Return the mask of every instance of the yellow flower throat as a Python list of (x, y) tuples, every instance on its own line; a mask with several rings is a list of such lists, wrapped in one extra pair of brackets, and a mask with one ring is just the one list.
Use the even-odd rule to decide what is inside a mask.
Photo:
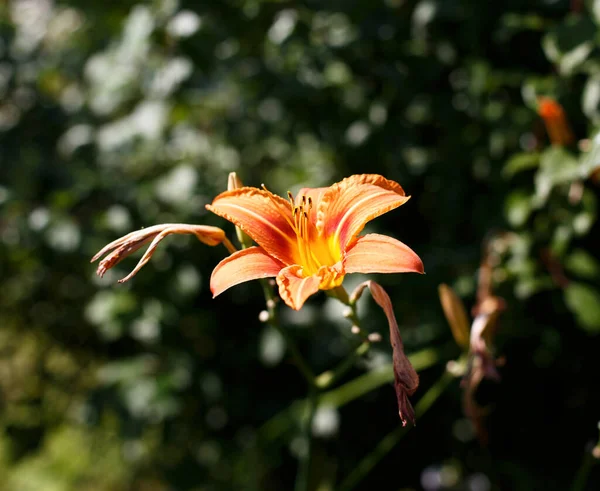
[[(321, 236), (316, 229), (316, 225), (311, 219), (315, 215), (311, 213), (313, 206), (312, 198), (304, 195), (298, 200), (294, 200), (292, 193), (288, 191), (288, 197), (292, 211), (293, 223), (290, 224), (296, 235), (297, 253), (298, 264), (302, 266), (304, 276), (311, 276), (317, 273), (324, 266), (333, 266), (341, 260), (341, 251), (335, 251), (331, 246), (327, 238)], [(328, 272), (323, 279), (321, 288), (332, 288), (341, 284), (341, 277), (338, 282), (337, 275), (332, 272)]]

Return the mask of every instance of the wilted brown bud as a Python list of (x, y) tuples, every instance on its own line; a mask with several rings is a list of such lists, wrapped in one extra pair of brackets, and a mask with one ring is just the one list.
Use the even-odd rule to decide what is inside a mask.
[(212, 247), (224, 242), (228, 249), (232, 247), (225, 235), (224, 231), (219, 228), (210, 226), (181, 224), (160, 224), (130, 233), (108, 244), (92, 258), (91, 263), (108, 253), (108, 254), (98, 265), (97, 274), (102, 277), (107, 270), (113, 267), (125, 258), (152, 240), (147, 250), (131, 273), (118, 282), (122, 283), (128, 281), (145, 265), (154, 253), (160, 241), (170, 234), (194, 234), (198, 240)]
[(446, 318), (449, 324), (454, 338), (459, 347), (466, 351), (469, 349), (469, 322), (465, 307), (460, 299), (452, 289), (447, 284), (439, 284), (438, 291), (440, 300)]
[(390, 336), (390, 341), (392, 346), (393, 354), (394, 387), (396, 392), (399, 415), (404, 427), (408, 420), (415, 424), (415, 415), (414, 410), (408, 397), (413, 395), (418, 388), (419, 378), (417, 373), (404, 352), (402, 339), (398, 327), (393, 309), (393, 305), (389, 296), (379, 284), (373, 281), (367, 281), (360, 284), (355, 290), (352, 296), (355, 300), (359, 298), (365, 288), (368, 287), (374, 300), (383, 310), (388, 320)]

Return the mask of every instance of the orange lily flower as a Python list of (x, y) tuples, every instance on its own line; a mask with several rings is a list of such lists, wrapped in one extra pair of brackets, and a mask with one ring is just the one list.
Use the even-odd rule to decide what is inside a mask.
[(347, 273), (395, 273), (412, 272), (423, 273), (423, 263), (415, 252), (403, 243), (388, 236), (377, 234), (359, 235), (367, 222), (404, 204), (409, 198), (399, 184), (377, 175), (366, 174), (351, 176), (327, 188), (301, 189), (295, 199), (289, 192), (287, 201), (264, 188), (245, 187), (220, 193), (207, 209), (233, 223), (255, 241), (257, 245), (234, 253), (220, 262), (212, 273), (210, 285), (214, 297), (236, 284), (259, 278), (276, 277), (280, 295), (287, 305), (296, 310), (300, 309), (308, 297), (320, 290), (327, 290), (339, 287)]

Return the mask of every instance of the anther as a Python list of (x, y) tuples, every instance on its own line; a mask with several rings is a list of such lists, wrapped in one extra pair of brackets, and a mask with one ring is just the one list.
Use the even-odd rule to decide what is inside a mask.
[(287, 193), (288, 199), (293, 202), (293, 196), (292, 194), (288, 189)]
[(310, 211), (312, 208), (312, 199), (310, 196), (308, 199), (308, 207)]

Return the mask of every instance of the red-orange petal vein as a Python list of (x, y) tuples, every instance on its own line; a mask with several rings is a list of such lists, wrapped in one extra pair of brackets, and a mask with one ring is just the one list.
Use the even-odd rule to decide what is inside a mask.
[(409, 198), (398, 183), (386, 179), (379, 175), (365, 174), (352, 176), (333, 185), (322, 195), (317, 212), (317, 229), (328, 237), (332, 237), (333, 244), (343, 250), (347, 247), (351, 240), (358, 235), (369, 221), (404, 204)]
[(288, 201), (265, 190), (249, 187), (245, 187), (222, 193), (213, 200), (212, 204), (205, 206), (208, 210), (230, 221), (240, 228), (270, 255), (287, 264), (293, 264), (294, 251), (296, 247), (295, 233), (292, 227), (293, 220), (291, 207)]

